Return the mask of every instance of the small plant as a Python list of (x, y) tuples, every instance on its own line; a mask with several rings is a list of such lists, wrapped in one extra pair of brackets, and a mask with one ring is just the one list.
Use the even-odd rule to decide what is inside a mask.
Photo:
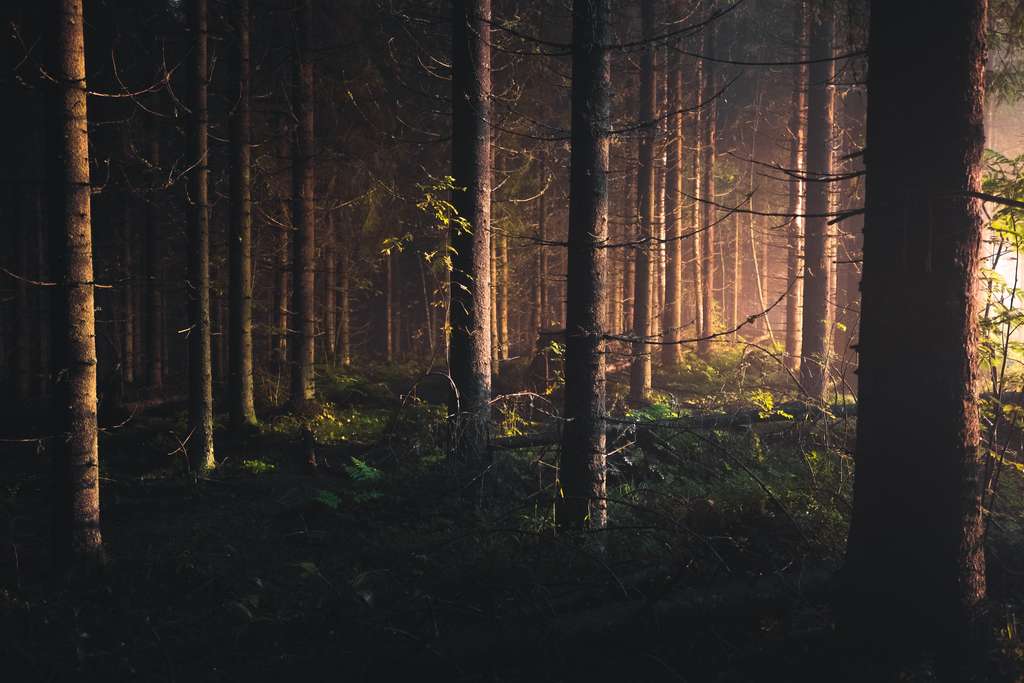
[(277, 468), (276, 464), (258, 459), (246, 459), (241, 462), (241, 468), (251, 474), (256, 475), (269, 473), (275, 471)]

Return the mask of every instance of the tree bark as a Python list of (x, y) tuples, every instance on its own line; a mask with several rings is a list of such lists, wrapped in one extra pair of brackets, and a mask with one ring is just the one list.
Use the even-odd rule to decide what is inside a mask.
[[(983, 222), (981, 202), (968, 194), (979, 191), (984, 137), (983, 117), (987, 1), (979, 0), (940, 3), (912, 0), (898, 3), (872, 2), (870, 24), (866, 168), (867, 186), (860, 336), (859, 404), (853, 513), (846, 558), (846, 620), (853, 633), (891, 655), (899, 655), (908, 642), (921, 639), (951, 666), (976, 628), (969, 617), (985, 595), (985, 564), (981, 496), (982, 489), (978, 396), (978, 281)], [(922, 429), (907, 429), (910, 424), (928, 425)], [(967, 680), (952, 673), (948, 680)]]
[(453, 224), (449, 242), (453, 250), (450, 289), (450, 339), (449, 366), (456, 393), (452, 396), (451, 413), (456, 416), (457, 451), (464, 460), (479, 460), (485, 455), (490, 413), (491, 359), (489, 324), (491, 315), (490, 274), (491, 145), (490, 140), (491, 84), (490, 27), (491, 0), (452, 0), (452, 97), (453, 107), (452, 174), (456, 188), (451, 201), (466, 224)]
[[(683, 124), (683, 59), (681, 53), (674, 51), (666, 64), (667, 78), (667, 107), (670, 112), (678, 112), (668, 118), (668, 147), (665, 201), (666, 239), (665, 307), (662, 316), (662, 341), (674, 341), (680, 338), (682, 322), (683, 226), (684, 129)], [(668, 368), (677, 367), (682, 360), (682, 346), (678, 344), (668, 344), (662, 347), (662, 364)]]
[[(629, 394), (630, 403), (638, 405), (648, 402), (652, 379), (651, 352), (646, 343), (651, 333), (651, 255), (656, 205), (655, 152), (657, 97), (657, 81), (655, 75), (655, 46), (648, 42), (642, 52), (639, 94), (639, 117), (641, 128), (637, 182), (640, 242), (635, 251), (635, 274), (633, 317), (633, 336)], [(641, 0), (642, 35), (648, 41), (655, 31), (655, 0)]]
[[(335, 246), (337, 242), (334, 212), (327, 212), (327, 221), (324, 251), (324, 334), (327, 363), (333, 367), (337, 362), (337, 340), (338, 336), (337, 317), (337, 298), (338, 290), (337, 263), (338, 259)], [(426, 323), (429, 330), (429, 317)]]
[(824, 399), (827, 387), (829, 356), (829, 283), (830, 279), (828, 225), (829, 198), (833, 112), (833, 89), (831, 84), (835, 71), (835, 62), (829, 61), (832, 56), (833, 18), (830, 9), (819, 5), (814, 11), (810, 32), (810, 56), (812, 60), (826, 60), (811, 64), (808, 70), (807, 178), (807, 217), (805, 222), (803, 298), (802, 357), (800, 379), (802, 388), (811, 398)]
[(610, 113), (610, 67), (608, 59), (610, 0), (575, 0), (573, 7), (573, 63), (569, 233), (568, 237), (567, 320), (566, 337), (564, 426), (559, 474), (563, 495), (558, 499), (557, 520), (563, 528), (604, 527), (607, 521), (604, 415), (605, 411), (605, 363), (603, 333), (606, 255), (601, 247), (607, 235), (608, 207), (608, 168)]
[(96, 373), (97, 364), (95, 331), (87, 97), (82, 0), (58, 0), (53, 6), (54, 63), (51, 72), (57, 82), (53, 87), (51, 109), (53, 118), (51, 155), (48, 163), (51, 272), (57, 283), (53, 304), (52, 346), (54, 366), (53, 409), (56, 432), (52, 440), (55, 480), (55, 559), (62, 570), (75, 573), (91, 572), (104, 562), (100, 517)]
[[(799, 373), (801, 364), (803, 285), (804, 219), (798, 216), (803, 213), (806, 183), (799, 177), (804, 171), (805, 146), (807, 127), (806, 92), (805, 85), (808, 81), (807, 66), (803, 65), (798, 69), (793, 91), (789, 124), (790, 144), (790, 170), (798, 176), (789, 179), (789, 213), (794, 215), (787, 227), (787, 278), (785, 363), (790, 372)], [(798, 62), (806, 58), (807, 50), (803, 47), (807, 42), (809, 34), (809, 14), (806, 0), (802, 0), (794, 32), (799, 49), (797, 55)]]
[(207, 51), (208, 31), (207, 0), (189, 0), (188, 18), (193, 37), (190, 92), (191, 121), (189, 127), (189, 143), (188, 158), (193, 167), (189, 175), (189, 243), (186, 287), (190, 322), (189, 339), (189, 435), (188, 450), (191, 469), (199, 475), (214, 467), (214, 426), (213, 413), (210, 300), (208, 127), (208, 72)]
[[(706, 358), (711, 350), (711, 340), (706, 338), (714, 332), (715, 293), (714, 278), (716, 250), (715, 230), (713, 224), (716, 212), (712, 204), (715, 200), (715, 166), (717, 123), (717, 103), (714, 99), (716, 87), (715, 63), (706, 59), (702, 64), (702, 106), (698, 114), (701, 137), (700, 152), (700, 189), (699, 193), (701, 242), (701, 312), (700, 339), (697, 345), (697, 352)], [(713, 56), (715, 52), (715, 24), (704, 28), (704, 55)]]
[(161, 226), (160, 209), (157, 199), (162, 180), (159, 176), (160, 160), (160, 128), (158, 118), (154, 116), (151, 120), (149, 130), (149, 162), (151, 169), (149, 195), (147, 199), (144, 230), (145, 240), (145, 257), (144, 261), (146, 289), (146, 331), (145, 335), (146, 385), (155, 392), (161, 391), (163, 386), (164, 349), (162, 320), (164, 303), (162, 287), (163, 283), (161, 263)]
[(232, 430), (237, 432), (256, 423), (253, 380), (252, 306), (253, 294), (252, 253), (252, 218), (250, 74), (250, 17), (249, 0), (239, 0), (236, 4), (236, 48), (233, 67), (238, 93), (231, 122), (231, 216), (229, 254), (230, 267), (229, 378), (229, 417)]
[(290, 398), (292, 408), (301, 412), (315, 399), (315, 378), (314, 374), (316, 317), (315, 312), (315, 245), (314, 108), (314, 75), (311, 46), (313, 26), (313, 0), (295, 0), (296, 18), (296, 30), (293, 60), (293, 79), (296, 126), (294, 141), (292, 177), (293, 193), (293, 222), (294, 230), (292, 272), (293, 311), (295, 316), (293, 337), (290, 346), (292, 364)]

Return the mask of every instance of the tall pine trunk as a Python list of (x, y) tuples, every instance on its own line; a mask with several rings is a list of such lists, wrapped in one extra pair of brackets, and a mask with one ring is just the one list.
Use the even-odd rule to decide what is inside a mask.
[(212, 380), (210, 295), (208, 122), (208, 57), (207, 52), (208, 30), (207, 0), (189, 0), (188, 16), (193, 39), (189, 104), (192, 112), (189, 128), (188, 162), (194, 166), (189, 175), (189, 237), (186, 287), (189, 313), (189, 420), (190, 434), (188, 449), (190, 464), (194, 472), (201, 474), (214, 467), (214, 433)]
[(810, 33), (810, 59), (815, 60), (808, 69), (808, 112), (806, 161), (807, 175), (805, 235), (804, 241), (802, 355), (800, 380), (803, 390), (813, 399), (824, 400), (827, 387), (829, 356), (829, 286), (830, 278), (828, 224), (830, 175), (832, 155), (833, 93), (832, 82), (835, 70), (832, 54), (833, 17), (828, 6), (815, 6)]
[[(793, 91), (789, 123), (790, 147), (789, 169), (796, 176), (789, 179), (788, 211), (792, 216), (787, 227), (787, 280), (785, 362), (790, 372), (798, 373), (801, 365), (802, 342), (804, 225), (805, 219), (799, 216), (803, 212), (806, 183), (803, 179), (807, 122), (806, 98), (807, 66), (803, 65), (798, 69)], [(796, 22), (794, 33), (799, 50), (796, 56), (800, 62), (805, 59), (807, 52), (805, 46), (809, 35), (809, 15), (807, 1), (802, 0)]]
[(610, 0), (575, 0), (573, 10), (573, 50), (570, 197), (568, 248), (567, 308), (564, 425), (559, 475), (563, 493), (556, 513), (561, 527), (605, 527), (607, 519), (605, 440), (605, 366), (603, 321), (606, 255), (601, 247), (607, 235), (608, 207), (608, 142), (610, 118), (610, 69), (608, 56)]
[[(651, 259), (656, 205), (655, 158), (657, 95), (657, 83), (655, 71), (655, 46), (648, 42), (642, 52), (639, 94), (639, 118), (641, 129), (637, 182), (640, 242), (635, 251), (635, 280), (634, 291), (632, 355), (630, 373), (629, 400), (636, 405), (643, 404), (649, 399), (652, 378), (651, 355), (647, 342), (651, 333), (651, 308), (652, 304), (651, 279)], [(645, 40), (649, 40), (655, 31), (655, 0), (641, 0), (642, 32)]]
[[(717, 104), (714, 98), (716, 86), (714, 61), (706, 60), (702, 62), (702, 105), (699, 114), (701, 140), (700, 147), (700, 188), (699, 192), (700, 220), (701, 310), (700, 338), (697, 345), (697, 352), (706, 357), (711, 351), (711, 338), (714, 330), (715, 304), (714, 295), (716, 244), (714, 222), (716, 214), (713, 204), (715, 200), (715, 167), (717, 124)], [(712, 58), (715, 51), (715, 24), (704, 28), (704, 54)]]
[[(666, 242), (666, 263), (664, 309), (662, 315), (662, 342), (672, 342), (680, 339), (682, 326), (683, 222), (684, 131), (683, 124), (683, 63), (682, 54), (673, 50), (666, 63), (667, 81), (666, 109), (672, 113), (668, 120), (668, 145), (665, 198)], [(662, 349), (662, 363), (667, 368), (673, 368), (682, 361), (682, 348), (680, 344), (666, 344)]]
[(490, 140), (491, 78), (490, 34), (491, 0), (453, 0), (452, 5), (452, 174), (456, 188), (451, 201), (466, 225), (453, 223), (450, 233), (450, 244), (453, 251), (450, 288), (450, 335), (449, 366), (456, 393), (452, 396), (451, 411), (456, 418), (457, 451), (464, 460), (482, 459), (486, 450), (490, 412), (491, 370), (490, 326), (491, 312), (490, 232), (491, 184), (491, 144)]
[(315, 186), (314, 167), (314, 75), (311, 46), (313, 26), (313, 0), (296, 0), (296, 30), (293, 59), (293, 80), (296, 127), (292, 159), (293, 221), (294, 232), (292, 270), (292, 310), (294, 314), (294, 333), (290, 344), (291, 366), (290, 402), (293, 409), (303, 412), (315, 398), (314, 356), (315, 352), (315, 230), (314, 197)]
[[(870, 26), (866, 166), (867, 174), (860, 349), (858, 422), (853, 513), (845, 566), (847, 620), (853, 632), (894, 657), (904, 653), (908, 641), (923, 639), (948, 667), (978, 627), (969, 617), (986, 592), (978, 394), (979, 313), (977, 292), (983, 221), (981, 202), (970, 194), (980, 191), (986, 54), (986, 0), (939, 3), (909, 0), (900, 3), (872, 2)], [(967, 680), (966, 672), (947, 672), (946, 680)]]
[(93, 571), (104, 559), (100, 520), (96, 371), (97, 365), (95, 330), (87, 97), (82, 0), (59, 0), (54, 3), (53, 32), (54, 45), (52, 71), (54, 79), (51, 106), (52, 125), (48, 183), (51, 194), (49, 204), (51, 271), (57, 285), (52, 305), (52, 348), (54, 368), (53, 411), (56, 431), (52, 440), (55, 481), (54, 521), (55, 558), (61, 570), (77, 573)]
[(153, 116), (148, 131), (149, 137), (148, 161), (151, 166), (149, 193), (147, 198), (144, 229), (145, 243), (144, 266), (145, 270), (146, 330), (145, 334), (146, 384), (151, 390), (159, 392), (163, 388), (164, 348), (162, 319), (164, 305), (161, 251), (161, 216), (158, 198), (162, 180), (160, 176), (160, 130), (159, 119)]
[(236, 7), (236, 51), (233, 64), (234, 78), (238, 91), (231, 122), (231, 218), (229, 248), (229, 302), (230, 312), (229, 335), (229, 416), (232, 429), (236, 431), (256, 423), (254, 407), (252, 317), (253, 283), (252, 266), (252, 208), (250, 132), (251, 128), (250, 89), (250, 19), (249, 0), (238, 0)]

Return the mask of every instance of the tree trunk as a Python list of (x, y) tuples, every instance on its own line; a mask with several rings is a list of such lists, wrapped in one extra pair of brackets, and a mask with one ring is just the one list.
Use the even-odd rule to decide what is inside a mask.
[(49, 171), (50, 198), (49, 203), (51, 273), (57, 283), (53, 304), (52, 346), (54, 366), (53, 414), (56, 430), (52, 441), (55, 482), (55, 558), (61, 570), (79, 573), (91, 571), (104, 562), (100, 519), (96, 373), (97, 365), (95, 329), (86, 71), (81, 0), (59, 0), (54, 7), (54, 62), (50, 72), (57, 81), (52, 92), (51, 113), (53, 119)]
[[(668, 119), (668, 147), (665, 201), (666, 241), (665, 305), (662, 315), (662, 339), (667, 342), (679, 339), (681, 335), (682, 316), (683, 230), (683, 166), (684, 162), (683, 97), (683, 61), (681, 53), (674, 51), (666, 64), (667, 80), (667, 110), (674, 113)], [(662, 363), (667, 368), (677, 367), (682, 360), (682, 348), (680, 344), (668, 344), (662, 347)]]
[[(324, 251), (324, 334), (327, 365), (334, 366), (337, 361), (337, 340), (338, 336), (337, 319), (337, 296), (338, 290), (337, 265), (335, 216), (334, 212), (327, 212), (327, 221)], [(429, 318), (426, 324), (429, 330)]]
[[(691, 233), (689, 240), (688, 259), (690, 264), (689, 277), (692, 305), (692, 317), (695, 337), (701, 337), (703, 328), (703, 297), (702, 244), (704, 236), (700, 229), (700, 204), (698, 200), (701, 159), (698, 135), (700, 128), (699, 111), (691, 111), (684, 116), (684, 138), (690, 141), (688, 164), (689, 170), (685, 177), (685, 194), (692, 199), (688, 199), (684, 214), (687, 219), (687, 232)], [(690, 89), (693, 93), (689, 101), (691, 107), (695, 107), (701, 98), (699, 85), (702, 81), (702, 72), (701, 61), (695, 62), (694, 75)]]
[[(715, 305), (714, 296), (714, 277), (716, 249), (715, 230), (713, 226), (716, 212), (712, 204), (715, 200), (715, 166), (717, 123), (717, 102), (714, 98), (716, 88), (715, 63), (706, 59), (702, 64), (702, 106), (699, 113), (701, 139), (700, 152), (700, 189), (699, 194), (700, 206), (701, 254), (701, 312), (700, 339), (697, 346), (698, 353), (705, 358), (711, 351), (711, 340), (706, 338), (714, 332)], [(704, 55), (713, 56), (715, 51), (715, 24), (704, 29)]]
[(604, 528), (607, 522), (606, 473), (604, 420), (605, 406), (605, 364), (603, 330), (606, 255), (601, 247), (607, 234), (608, 194), (607, 178), (610, 118), (610, 67), (608, 59), (610, 0), (575, 0), (573, 10), (573, 60), (570, 207), (568, 246), (567, 308), (564, 425), (559, 475), (563, 492), (556, 513), (560, 526)]
[(238, 0), (236, 7), (236, 52), (233, 65), (235, 72), (233, 82), (237, 83), (238, 93), (231, 122), (231, 217), (229, 251), (230, 270), (229, 381), (229, 413), (231, 428), (236, 432), (256, 423), (254, 406), (252, 320), (253, 281), (252, 268), (252, 209), (250, 133), (251, 127), (250, 94), (250, 19), (249, 0)]
[(295, 117), (297, 122), (294, 143), (292, 176), (293, 196), (293, 223), (295, 234), (293, 244), (292, 280), (293, 311), (295, 316), (293, 337), (290, 347), (292, 363), (290, 401), (292, 408), (301, 412), (315, 399), (314, 355), (315, 351), (315, 232), (314, 195), (315, 189), (314, 166), (314, 76), (311, 47), (313, 24), (313, 0), (295, 0), (296, 19), (297, 23), (293, 59), (293, 78)]
[[(980, 191), (986, 51), (986, 0), (938, 3), (914, 0), (900, 3), (872, 2), (870, 26), (866, 169), (867, 187), (860, 337), (859, 408), (853, 510), (845, 570), (847, 623), (855, 633), (891, 656), (903, 654), (908, 640), (924, 639), (946, 665), (953, 665), (977, 626), (969, 617), (986, 593), (978, 396), (978, 274), (983, 225), (981, 201), (967, 195)], [(947, 672), (949, 681), (967, 678)], [(910, 424), (928, 425), (922, 429), (907, 429)]]
[(125, 385), (132, 385), (135, 380), (135, 303), (134, 290), (135, 264), (132, 238), (134, 234), (130, 197), (124, 196), (122, 209), (123, 215), (121, 230), (121, 279), (119, 295), (121, 327), (121, 378)]
[(348, 366), (351, 362), (350, 315), (350, 277), (351, 261), (349, 257), (349, 252), (346, 248), (341, 255), (339, 261), (338, 306), (338, 359), (342, 366)]
[(188, 445), (189, 460), (193, 471), (201, 474), (214, 467), (214, 422), (213, 418), (210, 296), (208, 144), (208, 74), (207, 51), (208, 31), (207, 0), (190, 0), (188, 7), (189, 22), (193, 37), (190, 92), (191, 121), (189, 127), (189, 141), (188, 160), (193, 166), (189, 176), (188, 192), (190, 201), (188, 262), (186, 287), (190, 320), (189, 341), (189, 419), (190, 435)]
[[(633, 326), (632, 356), (630, 374), (629, 400), (637, 406), (648, 401), (651, 388), (651, 354), (647, 344), (651, 329), (651, 256), (656, 204), (655, 162), (656, 112), (658, 108), (654, 58), (656, 48), (649, 42), (643, 49), (641, 60), (639, 116), (641, 128), (639, 151), (639, 167), (637, 179), (638, 205), (640, 224), (639, 244), (636, 250)], [(655, 0), (641, 0), (642, 33), (648, 41), (655, 32)]]
[[(793, 215), (787, 227), (787, 280), (785, 362), (788, 369), (795, 374), (800, 371), (802, 343), (804, 219), (798, 216), (803, 213), (806, 184), (800, 177), (804, 170), (805, 146), (807, 126), (806, 94), (805, 85), (808, 81), (807, 65), (799, 67), (793, 91), (789, 129), (791, 138), (789, 168), (797, 177), (789, 178), (789, 191), (788, 212)], [(809, 14), (806, 0), (802, 0), (796, 22), (794, 34), (799, 48), (797, 58), (800, 62), (806, 58), (806, 45), (809, 34)]]
[(160, 130), (159, 119), (154, 116), (151, 120), (149, 131), (149, 162), (152, 170), (146, 212), (144, 231), (145, 237), (146, 325), (145, 343), (146, 347), (146, 384), (154, 392), (162, 391), (163, 384), (164, 348), (162, 319), (164, 306), (161, 252), (161, 213), (157, 198), (162, 182), (160, 175)]
[(452, 396), (451, 413), (457, 416), (457, 449), (464, 460), (479, 460), (485, 453), (490, 412), (491, 358), (489, 323), (491, 315), (490, 268), (491, 145), (489, 128), (491, 105), (490, 30), (491, 0), (452, 0), (452, 96), (453, 108), (452, 173), (457, 190), (453, 192), (452, 203), (467, 225), (452, 224), (450, 243), (453, 250), (450, 289), (450, 324), (451, 332), (449, 366), (456, 393)]
[(511, 351), (509, 297), (510, 277), (510, 257), (507, 234), (503, 233), (496, 238), (497, 246), (497, 265), (499, 277), (497, 283), (498, 336), (500, 347), (499, 357), (503, 360), (509, 358)]
[(804, 244), (805, 250), (803, 293), (802, 361), (800, 379), (803, 390), (812, 398), (824, 399), (827, 386), (829, 355), (829, 282), (830, 278), (828, 234), (829, 188), (830, 184), (833, 111), (833, 90), (831, 84), (835, 70), (832, 53), (833, 16), (828, 8), (816, 7), (810, 31), (810, 56), (812, 60), (826, 60), (810, 64), (808, 86), (807, 173), (807, 213)]

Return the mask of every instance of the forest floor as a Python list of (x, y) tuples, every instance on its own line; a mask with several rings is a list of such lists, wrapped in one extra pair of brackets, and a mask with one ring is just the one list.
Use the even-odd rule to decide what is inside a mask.
[[(612, 411), (623, 423), (654, 426), (621, 428), (610, 445), (609, 529), (578, 535), (558, 534), (553, 526), (557, 451), (555, 444), (495, 451), (492, 465), (455, 468), (447, 455), (443, 411), (428, 380), (409, 392), (423, 371), (406, 366), (373, 366), (357, 371), (320, 370), (321, 413), (304, 420), (268, 405), (260, 411), (262, 423), (242, 439), (217, 431), (218, 468), (198, 483), (186, 473), (181, 448), (188, 431), (182, 402), (104, 410), (101, 441), (103, 533), (110, 561), (103, 577), (69, 585), (48, 577), (48, 462), (35, 443), (8, 443), (0, 460), (0, 652), (11, 681), (217, 681), (342, 678), (346, 680), (559, 681), (843, 681), (830, 606), (833, 574), (842, 559), (851, 491), (853, 420), (826, 414), (795, 418), (783, 412), (785, 379), (746, 353), (721, 353), (709, 366), (691, 358), (644, 410), (627, 410), (615, 375), (610, 387)], [(1019, 647), (1015, 616), (1024, 600), (1023, 480), (1019, 467), (1006, 467), (990, 540), (990, 581), (1006, 651)], [(514, 437), (550, 426), (559, 391), (556, 382), (496, 403), (498, 437)], [(721, 428), (694, 428), (686, 416), (743, 408), (772, 419)], [(39, 433), (29, 418), (4, 430), (13, 435)], [(932, 680), (926, 665), (903, 680)], [(272, 395), (272, 378), (262, 379), (262, 393)]]

